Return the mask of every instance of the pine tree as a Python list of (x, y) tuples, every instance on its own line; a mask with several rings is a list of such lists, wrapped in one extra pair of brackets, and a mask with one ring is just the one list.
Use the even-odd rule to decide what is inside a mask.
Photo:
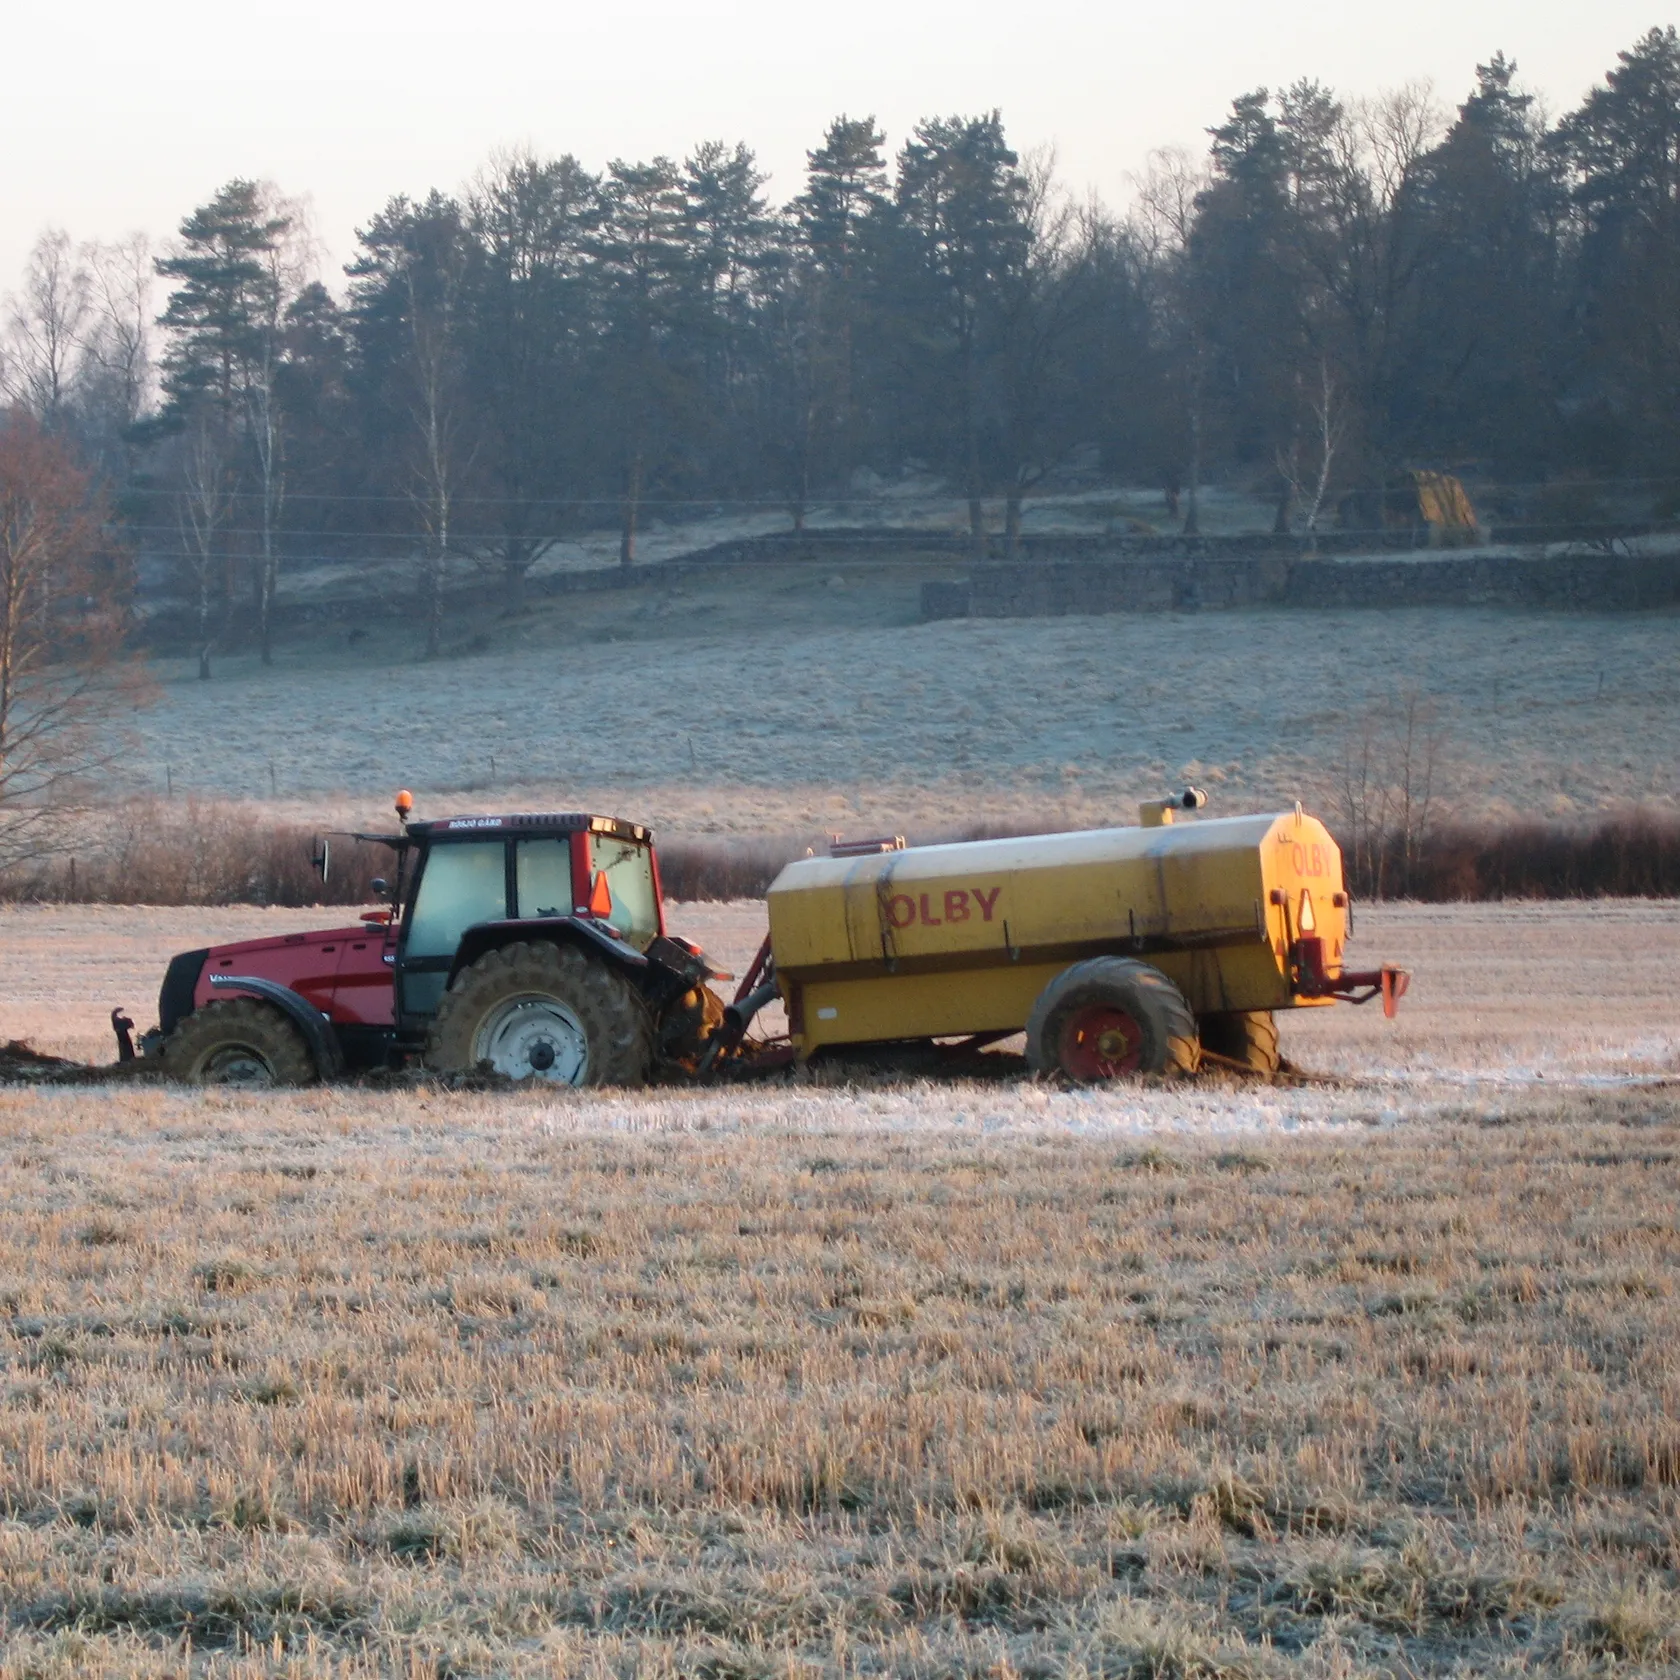
[[(241, 480), (254, 507), (257, 548), (253, 570), (254, 600), (263, 662), (272, 662), (272, 625), (279, 564), (279, 526), (285, 503), (285, 429), (276, 394), (286, 308), (298, 285), (287, 241), (296, 221), (263, 184), (236, 178), (181, 224), (179, 249), (156, 264), (158, 274), (177, 283), (161, 321), (171, 338), (163, 364), (165, 427), (200, 434), (181, 459), (195, 462), (181, 488), (198, 521), (212, 508), (227, 510)], [(218, 534), (201, 524), (186, 556), (189, 568), (197, 578), (218, 540), (222, 541), (224, 615), (232, 614), (239, 563), (227, 529)], [(198, 468), (213, 458), (228, 482), (218, 489), (203, 483)], [(209, 637), (201, 642), (200, 675), (209, 674)]]
[(1517, 90), (1515, 63), (1498, 54), (1476, 70), (1477, 82), (1442, 142), (1426, 158), (1420, 177), (1421, 210), (1432, 226), (1415, 324), (1404, 359), (1399, 399), (1405, 431), (1442, 458), (1478, 458), (1506, 464), (1517, 474), (1555, 448), (1557, 348), (1566, 333), (1559, 279), (1560, 187), (1530, 95)]
[(871, 266), (881, 260), (889, 191), (883, 149), (885, 138), (872, 116), (854, 120), (843, 114), (830, 122), (821, 147), (807, 153), (806, 189), (788, 208), (797, 228), (794, 284), (801, 300), (804, 328), (800, 341), (803, 363), (798, 382), (808, 393), (799, 413), (797, 523), (801, 523), (812, 476), (843, 483), (860, 461), (863, 422), (860, 340), (865, 335), (871, 292)]
[(585, 384), (588, 357), (596, 332), (592, 269), (593, 243), (601, 218), (600, 182), (569, 155), (547, 161), (516, 153), (497, 161), (470, 196), (467, 223), (470, 259), (465, 274), (468, 374), (485, 444), (485, 466), (496, 508), (495, 544), (508, 610), (521, 607), (527, 572), (563, 533), (570, 500), (580, 493), (597, 421), (588, 411)]
[(162, 367), (167, 417), (177, 420), (202, 397), (210, 398), (230, 425), (242, 382), (253, 359), (261, 356), (264, 324), (278, 317), (283, 307), (272, 257), (292, 227), (290, 216), (270, 210), (270, 195), (260, 183), (235, 178), (180, 225), (180, 250), (156, 263), (158, 275), (177, 283), (160, 322), (171, 336)]
[(688, 471), (704, 483), (738, 496), (748, 488), (761, 433), (757, 423), (765, 376), (762, 316), (778, 265), (777, 229), (761, 192), (766, 180), (749, 147), (713, 141), (701, 144), (683, 167), (685, 257), (682, 266), (686, 299), (676, 326), (682, 358), (692, 358), (702, 416), (696, 432), (701, 446), (688, 451)]
[(422, 594), (427, 656), (441, 652), (447, 572), (456, 547), (455, 507), (473, 455), (473, 419), (466, 379), (465, 285), (468, 262), (468, 238), (460, 205), (434, 190), (421, 204), (394, 197), (358, 236), (362, 253), (350, 264), (352, 327), (356, 347), (352, 377), (365, 422), (364, 441), (377, 482), (408, 501), (417, 514), (422, 540)]
[(658, 477), (681, 427), (676, 418), (689, 396), (677, 356), (677, 330), (689, 281), (688, 207), (681, 169), (669, 158), (658, 157), (647, 163), (611, 162), (603, 189), (605, 212), (597, 245), (604, 310), (602, 410), (616, 450), (621, 513), (620, 562), (628, 566), (635, 561), (641, 503), (651, 480)]
[(1558, 126), (1553, 143), (1568, 173), (1580, 250), (1575, 307), (1583, 328), (1573, 393), (1601, 416), (1607, 432), (1621, 432), (1618, 460), (1673, 470), (1680, 465), (1680, 37), (1673, 26), (1652, 30), (1618, 59), (1618, 67)]
[(999, 112), (984, 117), (935, 119), (920, 123), (899, 155), (894, 217), (903, 313), (912, 363), (917, 369), (923, 431), (961, 481), (969, 512), (971, 541), (978, 556), (985, 550), (983, 497), (996, 476), (996, 459), (988, 459), (987, 433), (996, 418), (987, 401), (1008, 293), (1029, 258), (1032, 237), (1028, 214), (1030, 185), (1005, 141)]

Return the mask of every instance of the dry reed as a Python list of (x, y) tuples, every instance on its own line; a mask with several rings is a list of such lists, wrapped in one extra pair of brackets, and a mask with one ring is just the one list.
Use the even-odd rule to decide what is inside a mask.
[[(286, 906), (371, 903), (370, 880), (392, 870), (386, 848), (334, 837), (332, 870), (325, 886), (310, 865), (317, 832), (297, 823), (270, 821), (251, 805), (143, 803), (111, 810), (73, 856), (60, 856), (0, 879), (0, 901), (174, 905), (252, 904)], [(1437, 827), (1412, 842), (1403, 896), (1423, 902), (1680, 896), (1680, 816), (1638, 808), (1581, 823), (1526, 821)], [(764, 834), (718, 838), (677, 836), (660, 840), (661, 875), (669, 898), (691, 901), (720, 901), (761, 896), (786, 862), (827, 846), (828, 837)], [(910, 836), (917, 843), (994, 838), (1036, 831), (1020, 824), (977, 821)], [(1353, 887), (1362, 897), (1378, 897), (1371, 869), (1358, 867), (1352, 848), (1344, 848)]]

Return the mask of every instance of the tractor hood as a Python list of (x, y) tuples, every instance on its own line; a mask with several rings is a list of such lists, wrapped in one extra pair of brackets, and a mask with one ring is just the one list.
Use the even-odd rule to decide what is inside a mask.
[(329, 1010), (341, 963), (357, 949), (372, 947), (376, 972), (385, 969), (380, 959), (391, 933), (384, 923), (361, 923), (340, 927), (287, 934), (218, 945), (207, 949), (181, 953), (170, 962), (159, 998), (160, 1027), (167, 1034), (185, 1016), (213, 1001), (218, 994), (211, 980), (216, 976), (239, 976), (272, 982), (296, 992), (316, 1010)]
[(304, 947), (314, 947), (383, 934), (384, 928), (365, 924), (267, 937), (213, 946), (208, 953), (212, 967), (222, 966), (222, 958), (252, 956), (267, 952)]

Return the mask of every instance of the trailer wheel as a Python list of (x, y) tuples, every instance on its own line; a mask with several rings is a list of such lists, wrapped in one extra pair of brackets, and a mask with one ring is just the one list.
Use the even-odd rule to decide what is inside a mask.
[(521, 941), (489, 952), (460, 973), (440, 1003), (425, 1051), (426, 1066), (441, 1072), (466, 1072), (485, 1064), (504, 1077), (578, 1086), (645, 1084), (652, 1064), (652, 1023), (638, 996), (623, 976), (573, 946)]
[(1237, 1063), (1249, 1071), (1262, 1074), (1273, 1074), (1279, 1071), (1281, 1060), (1278, 1031), (1273, 1014), (1269, 1011), (1219, 1013), (1201, 1017), (1199, 1023), (1202, 1049)]
[(162, 1047), (163, 1070), (168, 1077), (188, 1083), (257, 1089), (314, 1084), (320, 1075), (304, 1035), (277, 1007), (252, 998), (233, 998), (208, 1004), (182, 1020)]
[(1131, 958), (1099, 957), (1074, 964), (1051, 981), (1040, 995), (1026, 1025), (1027, 1060), (1034, 1073), (1057, 1071), (1074, 1080), (1086, 1084), (1128, 1075), (1194, 1073), (1199, 1063), (1200, 1050), (1194, 1016), (1182, 994), (1159, 970)]

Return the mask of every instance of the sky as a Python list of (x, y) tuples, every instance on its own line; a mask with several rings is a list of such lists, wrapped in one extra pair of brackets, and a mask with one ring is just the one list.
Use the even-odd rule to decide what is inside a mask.
[(193, 207), (235, 175), (269, 180), (309, 205), (324, 277), (338, 289), (356, 230), (392, 193), (461, 188), (495, 149), (523, 145), (542, 155), (570, 151), (593, 170), (615, 157), (681, 156), (702, 139), (746, 140), (770, 173), (776, 202), (797, 193), (805, 156), (835, 114), (875, 114), (895, 148), (919, 117), (1000, 110), (1018, 151), (1053, 146), (1063, 182), (1120, 206), (1153, 146), (1201, 147), (1237, 93), (1310, 76), (1354, 96), (1425, 78), (1448, 107), (1463, 99), (1478, 63), (1502, 49), (1555, 114), (1573, 106), (1647, 28), (1672, 22), (1644, 0), (1415, 0), (1400, 8), (1289, 0), (1182, 0), (1145, 7), (1119, 0), (912, 0), (850, 7), (750, 0), (577, 5), (568, 0), (225, 0), (85, 1), (75, 7), (15, 0), (8, 8), (6, 93), (0, 101), (0, 292), (16, 285), (30, 246), (45, 227), (64, 227), (77, 241), (143, 231), (164, 242)]

